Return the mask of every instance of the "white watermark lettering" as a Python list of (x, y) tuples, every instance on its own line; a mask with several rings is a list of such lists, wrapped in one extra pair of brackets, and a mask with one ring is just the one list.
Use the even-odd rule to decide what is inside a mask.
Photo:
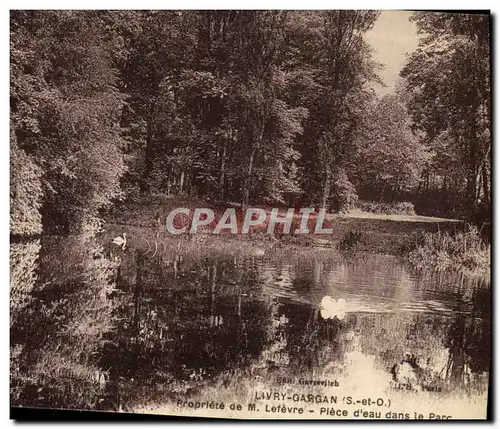
[(187, 226), (186, 226), (182, 228), (175, 228), (174, 223), (174, 218), (179, 214), (185, 214), (188, 218), (190, 213), (190, 208), (177, 208), (173, 210), (172, 210), (167, 217), (166, 222), (167, 231), (172, 234), (181, 234), (186, 232), (187, 228)]
[[(213, 210), (209, 208), (196, 208), (194, 212), (192, 223), (191, 222), (190, 234), (193, 234), (197, 232), (198, 226), (202, 226), (209, 225), (213, 221), (215, 216)], [(207, 215), (203, 220), (201, 217), (202, 215)]]
[[(296, 209), (292, 208), (284, 209), (274, 208), (264, 209), (255, 207), (246, 209), (245, 213), (241, 212), (243, 222), (237, 214), (239, 209), (233, 208), (227, 208), (222, 215), (210, 208), (199, 208), (191, 209), (183, 207), (174, 209), (167, 215), (166, 224), (168, 232), (172, 234), (181, 234), (185, 233), (196, 234), (202, 226), (209, 226), (213, 234), (220, 234), (227, 229), (230, 234), (249, 234), (251, 227), (262, 226), (257, 231), (264, 232), (270, 235), (274, 234), (277, 223), (283, 225), (282, 234), (310, 234), (309, 221), (315, 217), (310, 216), (316, 211), (312, 207)], [(326, 209), (319, 209), (315, 222), (314, 234), (333, 234), (333, 229), (327, 227), (327, 216)], [(299, 227), (291, 231), (294, 223)]]
[(309, 219), (309, 215), (315, 211), (315, 209), (313, 208), (301, 208), (300, 210), (301, 216), (301, 221), (299, 229), (295, 230), (296, 235), (297, 234), (308, 234), (310, 231), (307, 226)]
[(267, 231), (268, 234), (274, 234), (274, 228), (276, 223), (283, 223), (283, 234), (289, 234), (291, 228), (295, 209), (289, 208), (285, 216), (278, 217), (279, 212), (279, 208), (273, 208), (271, 212), (270, 220), (269, 221)]
[[(265, 210), (258, 208), (248, 208), (246, 211), (243, 225), (242, 230), (242, 234), (247, 234), (249, 230), (250, 226), (254, 226), (262, 224), (266, 218), (266, 214)], [(253, 214), (258, 214), (258, 219), (253, 219)]]
[[(224, 213), (217, 224), (213, 232), (215, 234), (219, 234), (222, 229), (229, 229), (233, 235), (238, 233), (237, 223), (236, 212), (234, 208), (228, 208)], [(226, 222), (229, 220), (229, 223)]]
[(332, 234), (334, 229), (330, 228), (323, 228), (323, 224), (326, 216), (326, 209), (322, 208), (318, 211), (318, 215), (315, 229), (314, 233), (317, 234)]

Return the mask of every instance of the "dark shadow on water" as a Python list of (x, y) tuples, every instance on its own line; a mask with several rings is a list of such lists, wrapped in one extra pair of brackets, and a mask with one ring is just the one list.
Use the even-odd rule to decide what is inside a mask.
[[(131, 248), (119, 253), (115, 249), (101, 248), (94, 240), (71, 239), (51, 239), (41, 243), (16, 243), (14, 249), (15, 262), (25, 270), (13, 279), (16, 295), (11, 304), (11, 403), (16, 406), (56, 407), (127, 411), (154, 403), (158, 404), (188, 398), (207, 388), (239, 389), (250, 379), (272, 380), (278, 377), (335, 377), (343, 374), (347, 354), (357, 350), (373, 358), (395, 385), (409, 383), (445, 393), (450, 391), (481, 392), (487, 387), (490, 353), (490, 285), (473, 283), (441, 275), (414, 276), (393, 257), (366, 254), (348, 259), (331, 250), (305, 257), (298, 254), (276, 257), (213, 256), (194, 260), (182, 255), (152, 256)], [(346, 300), (346, 317), (323, 318), (320, 303), (324, 296)]]

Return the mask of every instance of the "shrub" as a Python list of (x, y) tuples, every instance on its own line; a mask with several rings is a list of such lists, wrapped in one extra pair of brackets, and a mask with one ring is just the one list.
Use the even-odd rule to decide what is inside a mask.
[(348, 177), (344, 170), (340, 170), (337, 174), (336, 180), (334, 182), (332, 188), (333, 197), (332, 200), (332, 205), (335, 210), (342, 212), (348, 211), (354, 207), (358, 199), (358, 197), (355, 186), (351, 182)]
[(409, 241), (402, 249), (403, 253), (408, 261), (417, 269), (432, 268), (437, 268), (443, 270), (451, 269), (459, 271), (470, 276), (476, 276), (488, 278), (490, 274), (491, 259), (490, 246), (484, 242), (480, 233), (475, 226), (468, 226), (467, 230), (452, 235), (447, 232), (425, 233), (417, 233), (412, 236)]
[(18, 147), (14, 133), (11, 133), (10, 182), (10, 230), (11, 234), (24, 236), (40, 234), (42, 230), (41, 214), (40, 213), (41, 201), (43, 194), (41, 182), (41, 169), (35, 164), (30, 156), (23, 150)]
[(37, 280), (37, 274), (36, 272), (41, 245), (39, 239), (26, 243), (17, 243), (11, 244), (9, 257), (10, 263), (10, 304), (11, 316), (14, 320), (20, 311), (24, 309), (29, 303), (31, 299), (31, 294)]
[(356, 208), (364, 212), (379, 214), (392, 215), (415, 215), (415, 209), (414, 205), (410, 202), (398, 202), (388, 203), (384, 202), (364, 201), (358, 200), (355, 205)]
[(359, 246), (363, 243), (364, 237), (362, 231), (349, 231), (345, 233), (342, 239), (338, 244), (338, 249), (342, 252), (353, 252), (357, 251)]

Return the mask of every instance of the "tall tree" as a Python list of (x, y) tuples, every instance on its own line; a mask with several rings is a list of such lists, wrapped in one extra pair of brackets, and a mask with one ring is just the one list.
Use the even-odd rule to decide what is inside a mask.
[(466, 15), (462, 14), (428, 12), (413, 13), (412, 19), (416, 24), (421, 38), (417, 49), (410, 57), (401, 74), (407, 81), (411, 96), (408, 104), (415, 128), (424, 132), (430, 145), (446, 136), (447, 142), (452, 142), (464, 167), (463, 182), (463, 204), (469, 215), (473, 215), (477, 208), (480, 194), (479, 179), (483, 174), (483, 201), (489, 206), (490, 157), (491, 139), (490, 131), (491, 121), (490, 91), (489, 19), (489, 15), (475, 14)]
[[(324, 207), (333, 205), (338, 209), (349, 201), (349, 195), (340, 195), (347, 191), (352, 192), (353, 188), (346, 175), (346, 164), (354, 149), (354, 140), (361, 121), (365, 107), (375, 95), (369, 88), (369, 82), (377, 79), (375, 74), (376, 66), (371, 58), (370, 49), (362, 37), (373, 25), (378, 16), (378, 12), (368, 11), (329, 11), (327, 12), (313, 12), (306, 14), (296, 13), (294, 25), (291, 30), (292, 43), (299, 52), (297, 56), (303, 58), (302, 63), (292, 62), (300, 94), (309, 112), (309, 119), (305, 125), (304, 137), (300, 140), (300, 150), (303, 161), (301, 167), (303, 178), (302, 186), (310, 192), (313, 202)], [(296, 33), (298, 24), (307, 26)]]
[(411, 121), (405, 107), (397, 95), (386, 95), (366, 110), (365, 123), (357, 141), (357, 150), (352, 169), (356, 172), (356, 186), (367, 195), (380, 195), (380, 199), (393, 199), (398, 193), (416, 190), (423, 169), (426, 165), (429, 157), (427, 149), (411, 128)]
[(121, 152), (123, 143), (119, 123), (124, 99), (117, 89), (117, 78), (114, 66), (114, 35), (107, 31), (100, 11), (11, 11), (11, 120), (18, 147), (31, 157), (41, 170), (44, 195), (41, 209), (44, 226), (51, 228), (62, 228), (66, 231), (77, 228), (97, 215), (99, 210), (120, 194), (120, 178), (124, 170)]

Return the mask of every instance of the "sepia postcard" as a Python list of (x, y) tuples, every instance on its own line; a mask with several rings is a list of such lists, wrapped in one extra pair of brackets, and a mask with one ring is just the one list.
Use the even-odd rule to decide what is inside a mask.
[(10, 10), (10, 402), (12, 419), (22, 410), (65, 410), (232, 419), (401, 420), (487, 419), (492, 414), (488, 407), (492, 336), (491, 269), (491, 80), (489, 12), (465, 12), (342, 10)]

